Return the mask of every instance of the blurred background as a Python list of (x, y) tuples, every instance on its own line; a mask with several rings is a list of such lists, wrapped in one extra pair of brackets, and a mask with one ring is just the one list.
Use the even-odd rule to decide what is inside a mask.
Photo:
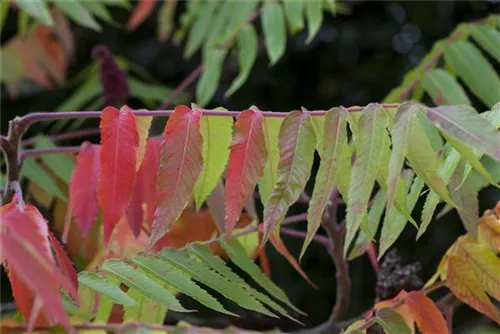
[[(271, 68), (261, 39), (257, 59), (246, 83), (231, 97), (225, 99), (224, 94), (238, 72), (237, 56), (230, 54), (224, 64), (219, 87), (208, 107), (223, 106), (230, 110), (243, 110), (254, 104), (262, 110), (289, 111), (303, 106), (310, 110), (340, 106), (364, 105), (374, 101), (382, 101), (392, 89), (400, 84), (403, 75), (415, 67), (437, 41), (448, 36), (459, 23), (481, 19), (493, 13), (499, 13), (500, 5), (497, 1), (343, 1), (349, 12), (335, 16), (325, 15), (320, 31), (310, 44), (306, 44), (307, 30), (287, 39), (286, 54)], [(35, 111), (52, 111), (73, 96), (76, 84), (80, 82), (83, 71), (96, 71), (87, 67), (92, 61), (92, 49), (99, 44), (107, 46), (114, 55), (125, 59), (151, 77), (150, 83), (163, 88), (155, 92), (157, 98), (149, 98), (147, 107), (141, 98), (132, 98), (127, 102), (131, 108), (157, 108), (173, 89), (201, 63), (199, 53), (188, 60), (183, 58), (184, 44), (176, 45), (170, 40), (163, 43), (157, 40), (157, 7), (141, 25), (129, 33), (123, 28), (131, 13), (121, 7), (109, 8), (115, 24), (107, 25), (99, 32), (71, 23), (74, 36), (74, 57), (69, 62), (65, 82), (50, 89), (42, 89), (35, 82), (26, 80), (19, 84), (16, 98), (10, 97), (4, 84), (1, 89), (1, 133), (6, 134), (9, 119)], [(320, 288), (316, 291), (302, 279), (286, 260), (269, 247), (268, 252), (271, 261), (272, 279), (286, 291), (293, 303), (310, 315), (302, 319), (308, 327), (320, 324), (328, 318), (335, 299), (335, 271), (327, 252), (319, 245), (313, 243), (302, 260), (301, 267)], [(465, 232), (455, 212), (451, 212), (431, 224), (429, 230), (419, 241), (415, 241), (415, 230), (409, 225), (394, 246), (406, 263), (420, 262), (422, 266), (421, 278), (425, 281), (433, 274), (442, 255), (457, 237)], [(374, 304), (376, 275), (365, 255), (350, 262), (352, 285), (351, 300), (347, 318), (353, 317), (370, 308)], [(464, 305), (457, 309), (454, 321), (458, 334), (487, 321)], [(18, 33), (19, 25), (15, 11), (10, 11), (1, 33), (2, 47)], [(498, 190), (487, 188), (480, 193), (480, 212), (492, 207), (500, 197)], [(190, 85), (175, 101), (181, 103), (192, 103), (195, 85)], [(303, 241), (283, 236), (291, 253), (297, 256)], [(11, 299), (5, 276), (2, 276), (2, 303), (8, 303)], [(48, 125), (41, 123), (31, 128), (28, 136), (39, 132), (49, 133)], [(95, 127), (98, 120), (88, 120), (77, 126), (81, 129)], [(291, 207), (290, 214), (305, 212), (307, 206), (298, 204)], [(65, 133), (70, 125), (66, 124), (56, 129), (50, 128), (53, 133)], [(252, 319), (249, 314), (248, 325), (261, 326), (262, 319)], [(154, 134), (160, 133), (165, 123), (157, 122), (153, 130)], [(285, 329), (297, 329), (295, 324), (282, 321), (281, 326)], [(177, 12), (181, 13), (185, 2), (179, 2)], [(68, 141), (67, 145), (78, 145), (81, 140)], [(198, 323), (210, 325), (212, 320), (208, 318)], [(97, 101), (91, 110), (98, 110), (102, 107)], [(90, 141), (98, 142), (98, 136), (89, 136)], [(422, 203), (418, 203), (416, 212), (420, 212)], [(2, 71), (7, 66), (2, 58)], [(304, 224), (297, 224), (297, 228), (305, 228)], [(318, 167), (316, 162), (313, 175)], [(272, 323), (262, 325), (272, 327)]]

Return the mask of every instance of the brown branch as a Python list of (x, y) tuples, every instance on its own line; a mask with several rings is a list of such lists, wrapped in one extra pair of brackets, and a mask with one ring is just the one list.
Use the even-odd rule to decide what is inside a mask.
[(26, 158), (30, 157), (33, 157), (47, 154), (51, 154), (74, 153), (78, 153), (80, 150), (80, 146), (69, 146), (65, 147), (44, 148), (40, 149), (28, 149), (23, 151), (19, 153), (20, 159), (19, 157), (21, 164)]
[[(65, 133), (49, 136), (50, 140), (54, 142), (62, 141), (66, 140), (77, 139), (83, 137), (99, 135), (101, 131), (97, 128), (91, 128), (89, 129), (84, 129)], [(36, 137), (32, 137), (22, 141), (22, 145), (25, 146), (30, 146), (35, 144), (36, 142)]]
[[(280, 233), (286, 235), (296, 238), (303, 239), (307, 236), (307, 233), (302, 231), (297, 230), (283, 227), (280, 228)], [(312, 240), (328, 249), (330, 246), (330, 242), (329, 238), (321, 235), (314, 235)]]
[(168, 97), (164, 103), (163, 102), (159, 109), (163, 109), (169, 107), (172, 103), (175, 98), (182, 92), (193, 82), (200, 76), (204, 69), (204, 65), (200, 64), (180, 83)]

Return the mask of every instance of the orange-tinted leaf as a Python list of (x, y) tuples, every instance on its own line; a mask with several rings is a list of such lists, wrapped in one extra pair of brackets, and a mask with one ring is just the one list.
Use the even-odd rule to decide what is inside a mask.
[(150, 14), (154, 8), (157, 1), (151, 0), (140, 0), (134, 8), (127, 24), (127, 31), (131, 31), (138, 27)]
[(52, 34), (53, 34), (52, 30), (46, 26), (38, 26), (34, 31), (34, 36), (33, 41), (36, 45), (36, 58), (43, 68), (47, 69), (52, 78), (59, 84), (62, 84), (66, 75), (67, 59), (63, 46), (53, 38)]
[(61, 243), (59, 241), (53, 234), (53, 233), (49, 231), (49, 239), (52, 247), (54, 251), (56, 260), (59, 268), (64, 275), (72, 282), (76, 291), (78, 288), (78, 280), (76, 271), (73, 264), (69, 258)]
[(377, 310), (388, 307), (392, 308), (402, 316), (413, 334), (415, 330), (414, 324), (415, 322), (413, 315), (407, 305), (403, 303), (398, 305), (399, 306), (394, 307), (395, 304), (400, 303), (400, 301), (405, 299), (407, 295), (407, 291), (401, 290), (397, 296), (392, 299), (379, 302), (374, 305), (374, 309)]
[(100, 166), (98, 184), (98, 199), (103, 213), (104, 243), (107, 244), (110, 236), (114, 228), (120, 219), (124, 214), (131, 200), (135, 184), (136, 172), (137, 151), (139, 143), (135, 117), (130, 111), (119, 111), (113, 107), (106, 107), (102, 112), (100, 125), (101, 139)]
[(199, 130), (201, 111), (197, 110), (193, 111), (186, 106), (177, 106), (167, 122), (164, 133), (164, 141), (162, 149), (160, 167), (158, 172), (157, 191), (157, 207), (155, 212), (149, 248), (167, 233), (173, 223), (178, 219), (190, 198), (196, 182), (203, 168), (202, 145), (203, 140)]
[(146, 145), (146, 153), (139, 173), (142, 173), (143, 183), (143, 192), (144, 202), (146, 205), (146, 220), (149, 226), (152, 224), (156, 207), (156, 191), (158, 171), (160, 165), (161, 147), (161, 138), (148, 138)]
[(251, 110), (246, 110), (238, 115), (235, 125), (235, 134), (230, 149), (230, 153), (225, 188), (225, 231), (228, 239), (239, 218), (247, 197), (251, 195), (259, 178), (263, 176), (264, 169), (267, 159), (267, 154), (262, 126), (263, 116), (259, 111)]
[(497, 308), (493, 305), (491, 301), (484, 291), (480, 281), (474, 274), (472, 269), (467, 261), (457, 256), (450, 256), (448, 264), (447, 281), (448, 286), (455, 296), (463, 302), (492, 319), (500, 325), (500, 314)]
[[(318, 289), (317, 285), (311, 281), (307, 274), (303, 271), (298, 262), (295, 258), (288, 250), (286, 246), (280, 236), (274, 234), (270, 234), (269, 239), (271, 243), (280, 254), (287, 259), (287, 260), (294, 268), (306, 281), (309, 284), (316, 289)], [(261, 233), (265, 230), (263, 224), (259, 224), (259, 230)]]
[(77, 156), (76, 165), (71, 178), (69, 186), (70, 202), (72, 213), (78, 227), (81, 231), (82, 237), (86, 238), (96, 218), (99, 208), (97, 197), (97, 190), (99, 170), (99, 158), (101, 149), (99, 145), (93, 145), (88, 142), (82, 143), (80, 151)]
[(490, 214), (491, 215), (486, 215), (481, 218), (478, 225), (478, 235), (480, 239), (486, 241), (494, 250), (500, 251), (500, 219), (496, 215)]
[(405, 303), (408, 307), (416, 322), (422, 334), (431, 334), (440, 333), (445, 334), (449, 332), (446, 322), (442, 314), (432, 300), (420, 291), (410, 291), (405, 298)]

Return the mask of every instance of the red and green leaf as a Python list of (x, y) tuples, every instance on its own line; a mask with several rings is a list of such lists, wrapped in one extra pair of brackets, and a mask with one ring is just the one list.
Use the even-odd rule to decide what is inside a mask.
[(186, 106), (177, 106), (174, 112), (170, 117), (165, 128), (163, 145), (157, 183), (157, 206), (153, 223), (150, 241), (148, 248), (152, 246), (168, 232), (171, 226), (179, 217), (186, 206), (190, 198), (197, 180), (203, 168), (202, 147), (203, 140), (199, 130), (201, 111), (197, 110), (193, 111)]
[(436, 305), (432, 300), (420, 291), (410, 291), (405, 298), (405, 303), (413, 316), (418, 327), (423, 334), (429, 334), (440, 333), (445, 334), (450, 332), (447, 326), (446, 321)]
[(135, 185), (136, 177), (137, 151), (139, 143), (139, 138), (136, 126), (136, 120), (134, 114), (127, 110), (119, 111), (113, 107), (107, 107), (102, 111), (100, 127), (101, 137), (100, 167), (98, 185), (98, 198), (103, 214), (104, 240), (105, 244), (107, 244), (115, 226), (125, 213), (132, 197)]
[(280, 156), (280, 160), (278, 164), (278, 179), (271, 195), (267, 201), (264, 210), (264, 231), (262, 245), (267, 241), (270, 235), (285, 217), (289, 207), (298, 199), (306, 184), (310, 176), (316, 145), (316, 137), (313, 125), (311, 121), (311, 117), (307, 112), (301, 111), (292, 111), (284, 119), (280, 129), (279, 140)]
[(237, 223), (246, 200), (253, 192), (257, 181), (262, 177), (268, 154), (266, 148), (262, 124), (263, 122), (263, 115), (257, 110), (248, 109), (238, 115), (235, 125), (235, 134), (230, 149), (230, 153), (225, 188), (225, 228), (228, 238)]
[(143, 181), (143, 200), (146, 205), (146, 221), (149, 226), (151, 226), (154, 219), (154, 213), (156, 209), (156, 191), (158, 175), (157, 171), (159, 170), (161, 153), (161, 138), (148, 138), (146, 146), (146, 151), (144, 159), (140, 169), (138, 173), (142, 175)]

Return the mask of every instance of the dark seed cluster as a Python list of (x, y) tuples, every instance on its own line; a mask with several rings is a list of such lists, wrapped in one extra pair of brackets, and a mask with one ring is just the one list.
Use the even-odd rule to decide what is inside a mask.
[(421, 278), (421, 264), (418, 262), (403, 265), (402, 260), (396, 249), (393, 249), (385, 255), (380, 267), (380, 271), (376, 287), (376, 302), (393, 298), (402, 290), (408, 291), (421, 289), (423, 286), (423, 282)]

